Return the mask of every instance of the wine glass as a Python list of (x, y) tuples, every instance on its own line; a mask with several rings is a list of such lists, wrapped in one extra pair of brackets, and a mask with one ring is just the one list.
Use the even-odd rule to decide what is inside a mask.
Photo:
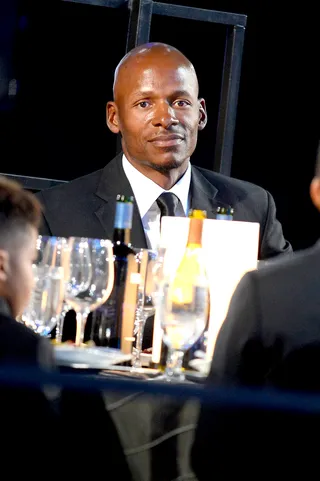
[[(159, 302), (161, 311), (161, 326), (163, 330), (163, 340), (168, 348), (167, 362), (164, 377), (165, 381), (184, 381), (185, 377), (182, 367), (182, 363), (184, 354), (198, 339), (204, 330), (206, 325), (208, 309), (209, 297), (208, 285), (190, 285), (187, 290), (182, 289), (178, 277), (174, 277), (165, 281), (163, 285), (163, 292)], [(184, 279), (184, 288), (186, 285), (186, 279)]]
[(65, 300), (75, 310), (77, 323), (75, 345), (79, 347), (83, 344), (84, 330), (87, 318), (89, 313), (105, 302), (109, 297), (113, 287), (114, 279), (113, 248), (110, 240), (73, 237), (69, 237), (70, 259), (69, 266), (70, 270), (68, 282), (66, 284)]
[[(44, 237), (44, 243), (42, 239), (43, 249), (41, 263), (42, 264), (59, 267), (63, 267), (64, 273), (64, 279), (66, 283), (69, 278), (70, 270), (70, 251), (68, 241), (68, 239), (64, 237)], [(65, 315), (72, 307), (66, 303), (65, 299), (63, 299), (62, 306), (60, 314), (57, 319), (56, 326), (56, 334), (55, 338), (57, 343), (62, 343), (62, 338), (63, 328)]]
[(134, 324), (134, 329), (133, 333), (136, 338), (136, 342), (133, 348), (133, 353), (132, 370), (139, 370), (142, 366), (141, 357), (143, 336), (146, 320), (155, 313), (155, 307), (152, 295), (155, 291), (154, 284), (155, 277), (153, 275), (154, 264), (157, 258), (157, 251), (145, 249), (135, 249), (135, 258), (137, 265), (137, 271), (139, 282), (137, 292), (137, 303), (136, 314)]
[(43, 254), (45, 249), (48, 242), (50, 242), (51, 236), (48, 236), (38, 235), (36, 243), (36, 246), (37, 258), (34, 260), (33, 265), (38, 265), (42, 263), (43, 263)]
[(59, 320), (64, 294), (64, 285), (65, 267), (68, 263), (67, 254), (67, 239), (60, 237), (43, 236), (39, 235), (37, 239), (36, 247), (37, 251), (37, 258), (34, 262), (32, 267), (35, 281), (34, 286), (29, 303), (22, 315), (22, 321), (29, 327), (41, 335), (48, 336)]
[(22, 316), (22, 320), (28, 328), (29, 327), (42, 336), (49, 336), (52, 330), (55, 326), (59, 317), (61, 311), (64, 294), (64, 289), (65, 285), (63, 268), (59, 267), (39, 264), (33, 266), (35, 284), (32, 293), (30, 301)]

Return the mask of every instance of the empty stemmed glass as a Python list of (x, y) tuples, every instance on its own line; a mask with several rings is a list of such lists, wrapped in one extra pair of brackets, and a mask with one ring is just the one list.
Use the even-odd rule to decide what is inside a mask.
[(133, 351), (132, 370), (140, 369), (142, 366), (141, 356), (143, 336), (146, 320), (155, 313), (155, 307), (152, 296), (155, 290), (154, 283), (153, 269), (157, 256), (157, 251), (145, 249), (135, 249), (136, 254), (135, 258), (137, 265), (138, 282), (137, 297), (137, 303), (136, 314), (134, 324), (134, 329), (133, 333), (136, 338), (136, 342)]
[(163, 340), (168, 348), (167, 362), (164, 377), (165, 381), (182, 381), (186, 378), (182, 368), (182, 363), (184, 354), (198, 339), (205, 329), (207, 319), (209, 302), (209, 292), (207, 284), (193, 286), (192, 284), (188, 290), (188, 296), (184, 297), (184, 293), (178, 278), (178, 274), (164, 281), (162, 295), (159, 300), (161, 317), (160, 318), (163, 331)]
[[(46, 238), (45, 236), (44, 246), (42, 256), (41, 264), (59, 267), (63, 267), (63, 274), (65, 283), (69, 280), (70, 267), (70, 251), (68, 242), (67, 238), (61, 237), (52, 237)], [(64, 319), (66, 314), (71, 308), (66, 302), (64, 296), (62, 303), (59, 315), (56, 322), (56, 334), (55, 338), (57, 343), (62, 342), (62, 336), (64, 323)]]
[(66, 303), (75, 310), (77, 323), (75, 345), (80, 347), (83, 342), (85, 325), (89, 313), (105, 302), (110, 295), (114, 281), (114, 275), (113, 252), (112, 243), (108, 240), (73, 237), (69, 237), (70, 258), (69, 267), (69, 278), (66, 285), (65, 297)]
[(56, 325), (59, 319), (64, 296), (65, 278), (65, 268), (68, 264), (67, 239), (60, 237), (38, 236), (36, 249), (37, 247), (38, 257), (33, 264), (34, 280), (35, 282), (30, 301), (22, 316), (22, 321), (36, 332), (44, 336), (48, 336)]

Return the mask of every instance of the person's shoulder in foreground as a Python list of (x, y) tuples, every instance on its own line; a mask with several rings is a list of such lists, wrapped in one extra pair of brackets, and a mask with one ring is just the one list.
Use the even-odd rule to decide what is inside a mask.
[[(253, 384), (276, 383), (284, 383), (285, 379), (277, 380), (277, 373), (289, 352), (304, 346), (308, 346), (313, 342), (320, 342), (320, 335), (314, 320), (320, 313), (320, 306), (318, 302), (320, 255), (319, 242), (313, 247), (294, 253), (287, 258), (279, 259), (255, 271), (247, 273), (240, 282), (232, 298), (227, 316), (219, 333), (212, 363), (212, 372), (208, 380), (219, 379), (227, 381)], [(320, 211), (320, 159), (318, 155), (316, 171), (310, 185), (310, 197), (315, 207)], [(271, 361), (263, 363), (263, 353), (267, 350), (274, 353), (273, 361), (271, 370)], [(250, 350), (247, 346), (256, 347)]]
[(320, 360), (320, 335), (318, 319), (320, 315), (319, 292), (320, 245), (311, 248), (274, 261), (258, 270), (247, 273), (240, 282), (232, 300), (227, 317), (219, 333), (209, 375), (205, 386), (223, 390), (224, 402), (212, 396), (212, 403), (202, 404), (191, 452), (192, 465), (199, 481), (211, 480), (211, 456), (217, 479), (228, 479), (233, 475), (244, 475), (246, 479), (256, 479), (256, 471), (264, 464), (264, 474), (275, 472), (293, 474), (299, 469), (314, 470), (316, 457), (312, 433), (320, 427), (319, 416), (308, 410), (287, 409), (277, 397), (277, 393), (286, 392), (290, 399), (291, 392), (320, 391), (318, 368)]
[(0, 300), (0, 342), (1, 364), (23, 365), (24, 367), (33, 366), (49, 369), (55, 365), (53, 349), (48, 339), (41, 337), (23, 324), (14, 319), (11, 314), (8, 305), (2, 297)]
[[(265, 404), (255, 406), (254, 397), (247, 397), (247, 404), (223, 404), (202, 405), (192, 451), (192, 462), (199, 480), (210, 479), (208, 475), (210, 467), (207, 459), (210, 453), (216, 452), (216, 467), (219, 475), (231, 475), (235, 470), (254, 477), (256, 466), (252, 463), (244, 465), (243, 461), (248, 451), (259, 466), (268, 451), (267, 469), (293, 473), (299, 468), (313, 467), (314, 456), (312, 434), (319, 424), (319, 416), (312, 411), (303, 413), (286, 409), (280, 404), (268, 409), (268, 397), (274, 390), (319, 393), (320, 387), (318, 368), (320, 360), (320, 333), (318, 320), (320, 315), (319, 293), (320, 245), (316, 244), (310, 248), (296, 252), (288, 257), (275, 260), (245, 275), (234, 292), (226, 318), (218, 334), (207, 385), (225, 388), (249, 387), (259, 389), (261, 394), (266, 393)], [(310, 185), (310, 195), (313, 203), (320, 212), (320, 156), (318, 155), (316, 173)], [(234, 464), (226, 464), (229, 456), (233, 459)]]

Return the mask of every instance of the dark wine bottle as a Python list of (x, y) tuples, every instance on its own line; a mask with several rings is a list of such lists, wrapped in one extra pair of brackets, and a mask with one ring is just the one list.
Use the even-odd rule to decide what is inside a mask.
[(123, 312), (123, 308), (128, 262), (128, 255), (135, 254), (130, 242), (130, 237), (132, 224), (133, 206), (134, 198), (118, 194), (116, 200), (116, 208), (114, 221), (113, 242), (114, 268), (114, 285), (111, 293), (107, 301), (100, 307), (93, 312), (92, 321), (92, 329), (91, 338), (97, 346), (105, 346), (121, 349), (121, 339)]
[(232, 207), (218, 207), (216, 211), (216, 220), (233, 220), (234, 210)]

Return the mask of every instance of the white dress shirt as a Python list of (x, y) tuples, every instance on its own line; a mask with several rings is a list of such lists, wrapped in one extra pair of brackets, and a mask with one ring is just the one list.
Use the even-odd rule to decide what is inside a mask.
[(160, 238), (160, 210), (156, 202), (157, 198), (164, 192), (170, 192), (175, 194), (179, 199), (181, 203), (178, 207), (177, 216), (187, 216), (189, 208), (189, 193), (191, 177), (191, 167), (190, 162), (185, 173), (181, 178), (171, 189), (167, 191), (137, 170), (127, 159), (124, 154), (122, 160), (124, 172), (131, 186), (134, 196), (141, 218), (147, 241), (148, 248), (153, 249), (157, 249)]

